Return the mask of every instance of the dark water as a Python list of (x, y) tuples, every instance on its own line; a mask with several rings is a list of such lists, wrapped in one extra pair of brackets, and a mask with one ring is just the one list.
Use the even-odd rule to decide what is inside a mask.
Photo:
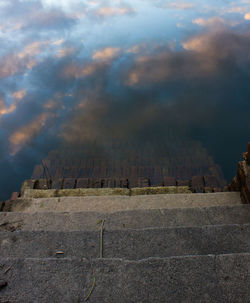
[(205, 149), (205, 154), (212, 157), (212, 161), (220, 165), (226, 178), (230, 180), (235, 174), (236, 164), (250, 139), (250, 87), (249, 83), (250, 59), (250, 1), (163, 1), (159, 0), (107, 1), (25, 1), (15, 0), (11, 1), (0, 1), (0, 146), (0, 199), (7, 199), (11, 192), (18, 190), (23, 179), (31, 176), (34, 166), (47, 156), (50, 151), (66, 145), (73, 150), (76, 145), (86, 146), (90, 142), (98, 142), (98, 148), (107, 151), (114, 139), (121, 144), (137, 142), (140, 146), (151, 145), (155, 155), (162, 152), (163, 141), (172, 148), (171, 158), (180, 162), (180, 143), (192, 145), (188, 147), (196, 153)]

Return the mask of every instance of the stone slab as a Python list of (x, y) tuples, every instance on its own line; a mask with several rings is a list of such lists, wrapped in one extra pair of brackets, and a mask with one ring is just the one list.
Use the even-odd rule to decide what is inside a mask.
[(135, 229), (151, 227), (201, 226), (207, 225), (230, 224), (237, 224), (250, 223), (250, 205), (234, 205), (232, 206), (222, 206), (189, 208), (159, 209), (153, 209), (120, 211), (112, 213), (90, 212), (38, 212), (34, 213), (14, 212), (0, 212), (0, 230), (4, 231), (19, 230), (31, 230), (36, 231), (40, 230), (51, 231), (69, 231), (92, 230), (99, 230), (100, 226), (96, 223), (105, 218), (105, 230), (115, 230), (129, 228)]
[[(231, 254), (227, 255), (217, 255), (174, 257), (161, 259), (157, 258), (152, 258), (140, 261), (127, 261), (116, 259), (98, 259), (90, 260), (74, 258), (67, 258), (57, 259), (53, 258), (45, 259), (20, 259), (0, 258), (1, 268), (0, 277), (8, 284), (0, 292), (0, 302), (37, 303), (47, 302), (60, 303), (75, 303), (84, 302), (89, 294), (95, 278), (95, 284), (87, 302), (94, 303), (100, 302), (105, 303), (144, 303), (155, 302), (164, 303), (168, 302), (175, 303), (181, 302), (190, 303), (196, 302), (211, 303), (233, 302), (246, 303), (250, 301), (249, 282), (250, 254)], [(8, 268), (10, 269), (4, 274)]]
[[(65, 212), (93, 211), (102, 212), (111, 212), (123, 210), (140, 209), (151, 209), (174, 208), (183, 208), (204, 207), (230, 205), (242, 205), (241, 197), (239, 192), (233, 192), (194, 194), (164, 194), (146, 195), (128, 196), (129, 189), (100, 189), (99, 193), (107, 191), (115, 194), (114, 195), (86, 196), (79, 197), (67, 196), (63, 196), (63, 189), (61, 192), (63, 197), (45, 198), (19, 199), (8, 204), (4, 209), (8, 211), (23, 212), (52, 212), (50, 211)], [(95, 189), (89, 189), (89, 191), (95, 193)], [(118, 192), (125, 195), (117, 195)]]
[[(162, 257), (188, 255), (220, 254), (250, 252), (250, 224), (235, 225), (221, 225), (198, 227), (156, 228), (113, 230), (104, 231), (103, 238), (103, 256), (106, 258), (121, 258), (133, 260), (137, 260), (152, 257)], [(0, 254), (2, 257), (25, 258), (32, 257), (43, 258), (56, 256), (56, 251), (63, 251), (63, 257), (78, 257), (95, 258), (99, 256), (100, 244), (100, 232), (90, 231), (54, 232), (56, 231), (13, 231), (15, 232), (0, 231)]]

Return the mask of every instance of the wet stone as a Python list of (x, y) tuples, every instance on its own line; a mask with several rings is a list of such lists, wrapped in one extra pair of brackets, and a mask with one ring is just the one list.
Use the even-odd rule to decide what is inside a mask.
[(138, 182), (139, 187), (150, 187), (150, 180), (147, 178), (140, 178), (139, 177)]
[(88, 188), (89, 186), (89, 179), (87, 178), (79, 178), (77, 179), (76, 188)]
[(34, 189), (42, 189), (46, 190), (51, 188), (52, 184), (52, 181), (47, 179), (39, 179), (38, 181), (37, 179), (34, 185)]
[(192, 176), (191, 187), (193, 191), (193, 192), (198, 193), (203, 193), (204, 191), (205, 183), (204, 185), (204, 180), (202, 176), (194, 176), (193, 178)]
[(177, 180), (177, 186), (190, 186), (190, 181), (188, 180)]
[(74, 189), (76, 185), (76, 179), (72, 178), (65, 178), (63, 182), (63, 189)]
[(164, 177), (163, 180), (164, 186), (176, 186), (177, 184), (177, 182), (175, 178), (173, 177)]
[(220, 187), (220, 185), (216, 177), (214, 176), (204, 176), (204, 180), (206, 188), (207, 187)]
[(59, 180), (52, 180), (52, 184), (51, 188), (54, 189), (62, 189), (63, 184), (63, 180), (61, 179), (57, 179)]

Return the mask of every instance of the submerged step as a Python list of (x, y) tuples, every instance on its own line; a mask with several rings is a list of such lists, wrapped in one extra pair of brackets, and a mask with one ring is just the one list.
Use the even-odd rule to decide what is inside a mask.
[(6, 284), (0, 291), (0, 302), (16, 302), (20, 303), (37, 302), (69, 303), (84, 302), (88, 297), (88, 302), (116, 303), (141, 302), (202, 302), (206, 303), (215, 302), (250, 302), (249, 282), (250, 254), (229, 254), (227, 255), (217, 255), (174, 257), (161, 259), (157, 258), (152, 258), (139, 261), (127, 261), (116, 259), (97, 259), (93, 260), (65, 258), (61, 259), (19, 259), (1, 258), (0, 262), (2, 266), (0, 277)]
[(3, 257), (11, 257), (15, 258), (22, 257), (52, 257), (56, 256), (61, 257), (78, 257), (95, 258), (100, 256), (100, 249), (106, 258), (120, 258), (133, 260), (137, 260), (152, 257), (161, 257), (187, 255), (234, 253), (250, 252), (250, 224), (239, 225), (235, 224), (233, 225), (221, 225), (197, 227), (154, 228), (117, 230), (104, 230), (102, 244), (100, 240), (100, 232), (92, 231), (74, 231), (70, 232), (42, 231), (28, 231), (0, 232), (0, 255)]
[(240, 205), (242, 204), (239, 192), (221, 192), (223, 193), (183, 194), (171, 194), (149, 195), (127, 196), (97, 196), (75, 197), (40, 198), (24, 199), (18, 199), (8, 206), (8, 210), (16, 212), (76, 212), (85, 211), (108, 212), (113, 212), (121, 210), (142, 209), (180, 208), (204, 207), (230, 205)]
[(4, 212), (0, 213), (0, 231), (30, 230), (60, 231), (100, 230), (100, 220), (105, 220), (105, 230), (113, 230), (129, 228), (136, 229), (150, 227), (163, 227), (186, 226), (198, 226), (224, 224), (237, 224), (250, 223), (250, 205), (232, 205), (230, 206), (216, 206), (208, 207), (186, 208), (160, 209), (142, 209), (122, 211), (111, 213), (89, 212), (70, 212), (66, 213), (58, 212), (41, 212), (33, 213), (11, 212)]

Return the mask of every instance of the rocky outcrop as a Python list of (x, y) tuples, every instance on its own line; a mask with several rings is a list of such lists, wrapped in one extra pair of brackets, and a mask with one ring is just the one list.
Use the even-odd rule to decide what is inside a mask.
[(243, 161), (239, 162), (238, 165), (237, 174), (233, 179), (228, 187), (230, 191), (240, 191), (243, 203), (250, 203), (250, 141), (248, 144), (248, 151), (244, 153), (243, 154)]

